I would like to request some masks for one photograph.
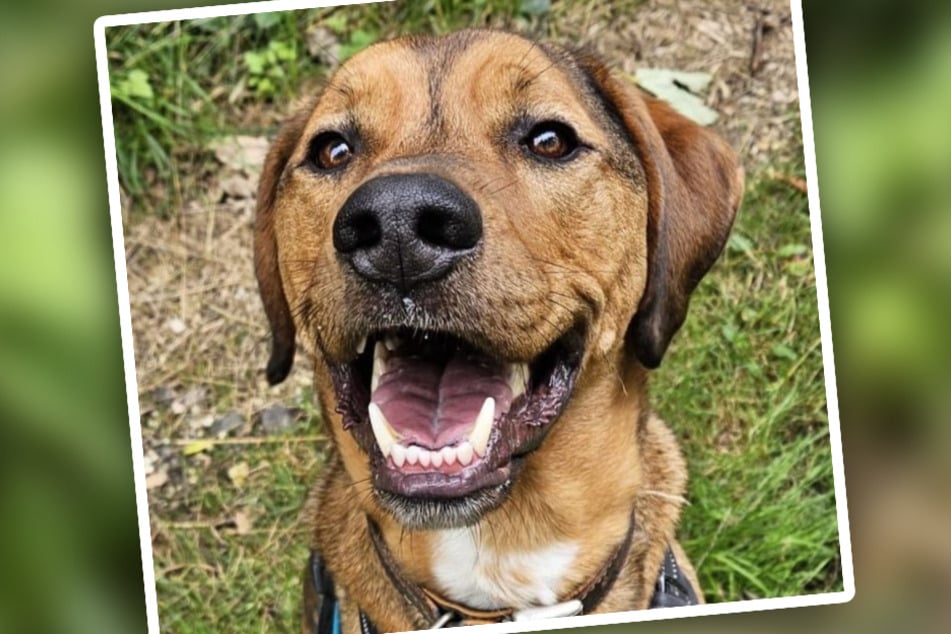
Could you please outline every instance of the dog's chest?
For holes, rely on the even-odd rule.
[[[556,604],[566,576],[577,556],[578,545],[570,542],[557,542],[532,550],[501,550],[485,544],[479,537],[478,531],[467,529],[437,531],[432,556],[432,572],[441,591],[450,599],[475,608],[488,610],[506,607],[521,608]]]

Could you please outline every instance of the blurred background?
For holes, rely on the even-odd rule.
[[[880,0],[804,1],[806,31],[858,598],[848,605],[689,621],[609,627],[598,631],[795,631],[951,632],[951,459],[951,388],[951,305],[951,5],[944,2]],[[0,7],[0,632],[96,632],[102,634],[146,631],[142,583],[92,33],[93,19],[104,14],[187,6],[195,2],[97,0],[81,4],[40,0]]]

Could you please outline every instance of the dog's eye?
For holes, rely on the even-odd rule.
[[[525,139],[524,142],[529,150],[538,157],[551,160],[563,159],[572,155],[579,145],[577,135],[572,128],[560,122],[550,121],[535,125]]]
[[[311,143],[310,157],[312,162],[318,169],[327,171],[341,168],[345,166],[352,160],[353,150],[350,144],[337,132],[326,132],[317,136]]]

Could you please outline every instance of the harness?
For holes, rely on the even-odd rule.
[[[516,622],[587,614],[596,609],[612,587],[622,569],[631,545],[635,525],[633,516],[624,538],[598,573],[565,601],[551,606],[521,609],[479,610],[453,602],[408,580],[387,547],[379,529],[373,522],[368,520],[371,539],[389,580],[428,629],[512,621]],[[309,615],[310,634],[341,634],[340,605],[335,593],[333,580],[318,552],[312,550],[309,563],[309,581],[316,595],[321,599],[316,614]],[[682,575],[672,550],[668,546],[649,605],[649,609],[695,605],[699,602],[692,584]],[[361,634],[379,634],[375,626],[361,609],[359,615]]]

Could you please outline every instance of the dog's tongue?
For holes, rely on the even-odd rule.
[[[370,400],[379,406],[390,425],[399,436],[403,445],[415,444],[431,449],[438,449],[466,439],[486,398],[493,397],[496,402],[496,417],[508,411],[512,398],[505,364],[497,363],[472,352],[456,351],[447,362],[409,354],[401,356],[397,350],[390,357]]]

